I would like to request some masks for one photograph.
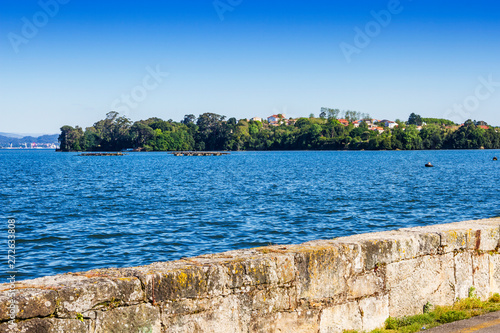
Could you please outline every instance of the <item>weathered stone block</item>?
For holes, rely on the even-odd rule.
[[[370,331],[375,329],[384,327],[385,321],[389,316],[389,295],[380,295],[382,296],[364,298],[359,301],[359,306],[362,317],[362,329],[365,331]]]
[[[226,269],[220,264],[220,260],[215,259],[210,261],[196,258],[188,258],[186,259],[172,262],[156,263],[147,266],[131,268],[120,270],[128,275],[133,276],[137,276],[145,287],[146,297],[149,302],[161,302],[165,301],[185,298],[208,297],[216,297],[222,295],[228,295],[232,291],[228,288],[229,282],[229,276]]]
[[[354,298],[367,296],[382,292],[384,284],[383,277],[375,275],[361,275],[360,272],[375,270],[389,263],[424,255],[437,253],[439,246],[439,235],[427,233],[419,233],[399,232],[393,231],[340,238],[330,241],[315,241],[289,248],[296,253],[296,263],[299,275],[299,298],[325,298],[340,297],[347,294],[349,298]]]
[[[55,303],[57,316],[61,318],[75,318],[76,313],[81,313],[95,308],[106,307],[111,303],[118,305],[125,305],[136,304],[144,300],[144,294],[139,280],[135,278],[111,278],[98,275],[91,273],[83,273],[83,275],[72,274],[51,276],[32,280],[23,281],[17,285],[19,288],[44,289],[52,289],[57,292]],[[54,294],[50,293],[42,294],[51,299],[40,298],[42,308],[41,313],[51,313]]]
[[[421,313],[424,305],[428,302],[437,305],[450,305],[454,302],[455,294],[454,261],[453,254],[447,254],[438,256],[426,256],[390,264],[386,268],[386,287],[389,293],[389,311],[391,316],[396,317]]]
[[[475,293],[480,299],[484,301],[488,299],[491,293],[490,284],[490,254],[476,254],[472,256],[472,260],[473,268],[472,268]]]
[[[147,281],[146,288],[148,298],[157,302],[161,301],[185,298],[189,298],[202,297],[209,294],[209,275],[212,270],[210,267],[201,267],[189,265],[186,265],[179,269],[171,270],[164,272],[157,272],[147,276]]]
[[[251,313],[258,313],[262,315],[275,312],[295,309],[297,306],[297,300],[296,289],[293,287],[273,287],[259,289],[254,287],[250,290],[231,295],[231,299],[236,302],[240,311]],[[166,301],[161,303],[162,313],[164,318],[192,314],[209,311],[221,306],[224,302],[224,298],[229,296],[219,296],[221,297],[193,299],[183,299],[171,301]]]
[[[26,319],[38,317],[45,317],[54,313],[56,308],[56,301],[57,293],[55,290],[33,289],[17,289],[14,291],[15,295],[13,299],[17,306],[18,311],[16,315],[16,319]],[[4,321],[10,318],[10,312],[11,298],[9,295],[9,291],[3,291],[0,295],[0,320]]]
[[[370,331],[384,326],[385,321],[389,315],[389,299],[388,295],[380,295],[380,296],[364,298],[358,301],[345,303],[324,309],[321,314],[320,325],[320,333],[341,333],[347,330],[357,330]]]
[[[269,313],[279,312],[287,310],[291,311],[296,308],[298,303],[297,296],[297,292],[295,287],[282,287],[276,288],[269,287],[261,289],[255,289],[248,292],[236,294],[239,301],[241,310],[250,313],[262,315],[265,315]]]
[[[373,269],[377,266],[425,255],[437,254],[439,246],[439,236],[435,234],[422,232],[423,233],[408,232],[404,231],[392,231],[364,234],[347,237],[337,238],[334,242],[350,244],[355,244],[360,247],[358,251],[362,254],[362,260],[365,270],[369,270]]]
[[[240,308],[240,301],[236,295],[228,295],[230,296],[220,297],[214,300],[209,309],[199,312],[172,316],[162,315],[162,321],[165,328],[163,332],[170,333],[190,333],[197,332],[226,333],[236,332],[240,333],[247,332],[250,321],[250,314],[242,312]]]
[[[312,242],[303,245],[299,245],[291,248],[294,252],[298,276],[297,285],[299,298],[320,300],[324,298],[345,297],[347,293],[347,287],[346,280],[357,272],[362,270],[355,267],[361,267],[359,252],[359,248],[355,245],[348,245],[336,243],[320,242]]]
[[[375,270],[369,271],[364,274],[356,275],[349,277],[346,282],[348,288],[347,295],[347,299],[359,299],[359,298],[373,295],[383,293],[385,286],[384,276],[383,272],[384,268]]]
[[[254,333],[273,333],[280,332],[285,333],[289,332],[298,333],[304,333],[319,332],[319,318],[320,310],[299,310],[292,312],[281,312],[270,314],[265,316],[257,315],[252,315],[251,323],[249,328],[249,332]]]
[[[95,333],[117,333],[128,332],[151,333],[161,333],[161,320],[159,308],[152,306],[149,304],[140,304],[140,305],[118,308],[108,311],[98,311],[97,316]]]
[[[236,260],[229,261],[223,264],[227,269],[230,276],[230,283],[229,288],[233,289],[237,288],[241,288],[245,286],[272,285],[283,285],[289,283],[295,279],[295,265],[293,255],[282,253],[273,253],[271,249],[260,248],[258,253],[247,257],[240,257]]]
[[[494,294],[495,293],[500,293],[500,254],[496,253],[490,256],[489,268],[490,280],[490,293]]]
[[[358,302],[354,301],[327,308],[321,312],[319,330],[320,333],[341,333],[345,330],[363,330],[363,324],[362,317]]]
[[[295,269],[293,255],[276,253],[265,254],[254,250],[250,251],[233,251],[215,255],[197,257],[169,263],[156,263],[149,266],[126,270],[127,274],[138,276],[146,287],[147,297],[149,301],[161,302],[169,300],[188,298],[211,297],[229,295],[237,289],[263,285],[283,285],[289,283],[295,279]]]
[[[296,290],[294,287],[268,287],[260,289],[252,286],[251,290],[230,295],[207,299],[185,299],[173,301],[168,301],[161,304],[162,310],[162,320],[169,327],[169,331],[176,332],[181,331],[186,324],[189,329],[197,329],[201,332],[216,332],[226,330],[229,332],[244,330],[245,325],[257,321],[262,317],[286,310],[290,311],[297,307]],[[231,321],[226,323],[218,322],[223,319]],[[256,319],[251,321],[250,316]]]
[[[488,219],[490,220],[469,221],[422,227],[407,229],[416,232],[434,233],[440,236],[442,250],[445,252],[459,251],[465,249],[471,250],[490,251],[497,249],[500,243],[500,219]]]
[[[91,332],[91,323],[87,321],[83,322],[79,320],[75,319],[39,318],[36,318],[19,322],[11,326],[8,322],[0,324],[0,333],[14,333],[12,332],[21,333],[65,333],[69,332],[82,333]]]
[[[473,274],[473,270],[472,253],[468,252],[458,252],[454,254],[455,278],[454,288],[455,294],[455,300],[467,298],[468,297],[469,289],[474,285]]]
[[[169,317],[186,315],[198,313],[209,310],[215,307],[220,301],[221,296],[217,297],[209,298],[182,299],[170,301],[167,301],[159,303],[162,311],[161,311],[163,319],[164,320]]]

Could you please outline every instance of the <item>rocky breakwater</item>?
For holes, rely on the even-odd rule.
[[[297,245],[274,246],[207,255],[170,262],[156,263],[146,266],[117,269],[98,269],[81,273],[72,273],[17,282],[13,299],[8,284],[0,284],[0,332],[274,332],[341,332],[346,329],[370,330],[382,326],[386,318],[420,313],[427,302],[437,305],[451,304],[459,298],[467,297],[469,288],[474,286],[479,297],[486,299],[491,293],[500,292],[500,256],[498,252],[500,237],[500,218],[496,218],[365,234],[329,240],[319,240]],[[10,305],[13,301],[18,305],[14,323],[10,319]]]

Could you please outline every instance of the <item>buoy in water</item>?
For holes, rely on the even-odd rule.
[[[429,161],[426,165],[425,163],[425,167],[434,167]]]
[[[493,161],[497,161],[498,160],[497,157],[493,157]]]

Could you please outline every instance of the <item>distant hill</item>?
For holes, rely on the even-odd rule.
[[[33,137],[37,138],[49,134],[43,133],[12,133],[0,132],[0,136],[3,136],[16,138]]]
[[[0,134],[0,147],[7,147],[11,145],[15,147],[19,146],[25,143],[49,144],[58,144],[58,140],[59,134],[49,135],[44,135],[37,137],[30,136],[20,137],[11,137]],[[8,132],[3,134],[9,134]]]
[[[0,136],[14,138],[22,138],[23,136],[21,135],[12,133],[8,133],[0,132]]]

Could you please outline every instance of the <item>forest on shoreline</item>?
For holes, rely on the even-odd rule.
[[[187,115],[179,123],[172,120],[165,121],[159,118],[151,118],[134,122],[114,111],[108,113],[105,118],[84,130],[80,127],[62,126],[59,138],[61,151],[120,151],[126,149],[144,151],[229,151],[262,150],[409,150],[434,149],[500,149],[500,130],[481,121],[468,120],[460,126],[447,119],[424,118],[412,113],[407,121],[383,122],[352,111],[344,112],[344,119],[336,119],[341,112],[337,109],[324,109],[319,117],[287,119],[282,115],[278,115],[275,121],[228,118],[214,113],[205,113],[196,118],[193,114]]]

